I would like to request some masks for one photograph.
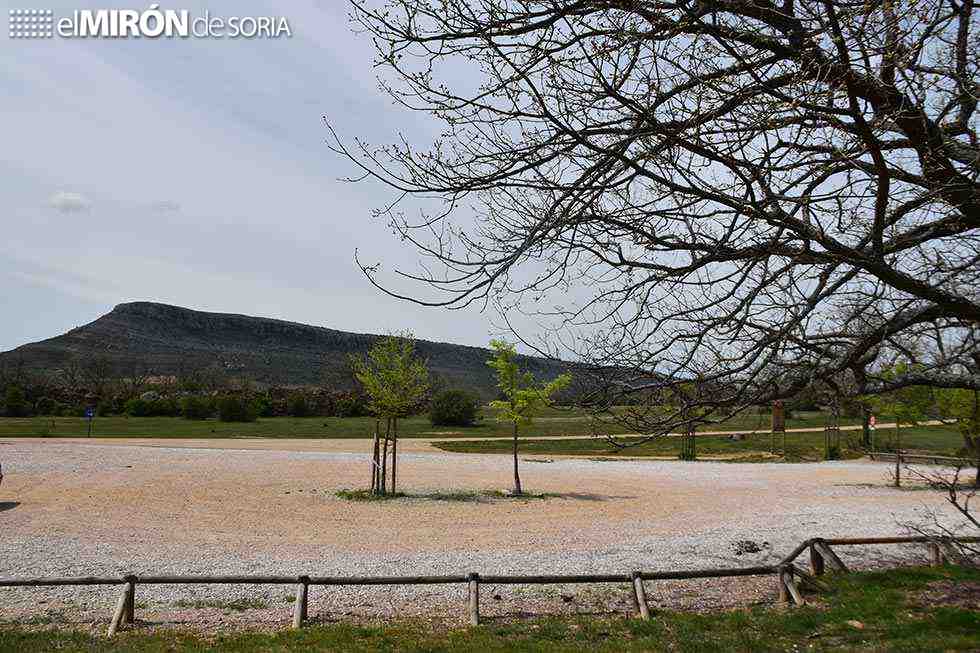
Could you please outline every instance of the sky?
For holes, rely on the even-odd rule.
[[[285,16],[293,37],[274,39],[11,39],[3,29],[0,62],[0,227],[0,351],[50,337],[91,321],[124,301],[157,301],[203,310],[264,316],[358,332],[383,333],[408,329],[422,338],[483,346],[498,329],[489,313],[424,308],[389,298],[372,287],[353,262],[355,250],[368,262],[383,261],[386,267],[414,267],[416,256],[370,214],[392,195],[378,184],[351,184],[341,180],[357,171],[328,149],[324,115],[344,138],[359,137],[377,145],[403,136],[421,145],[433,140],[439,127],[425,116],[396,107],[377,87],[370,40],[351,31],[344,0],[283,3],[243,1],[175,4],[161,7],[230,16]],[[47,2],[37,5],[3,2],[0,9],[44,8],[66,17],[73,9],[117,7],[144,10],[145,4]]]

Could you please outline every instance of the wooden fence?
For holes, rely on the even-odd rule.
[[[625,584],[629,586],[636,613],[642,619],[651,619],[643,581],[700,579],[776,575],[779,601],[804,605],[805,601],[797,582],[797,577],[804,582],[823,573],[828,566],[835,571],[846,572],[847,568],[831,547],[842,546],[921,543],[929,547],[933,564],[942,564],[950,540],[922,537],[840,538],[831,539],[817,538],[806,540],[777,564],[751,567],[690,570],[636,571],[618,574],[548,575],[481,575],[477,573],[437,576],[348,577],[336,576],[197,576],[127,575],[120,577],[0,578],[0,587],[111,586],[123,586],[108,628],[108,637],[113,636],[122,625],[135,623],[135,595],[137,585],[194,584],[295,585],[296,589],[292,625],[298,629],[307,621],[310,586],[383,586],[467,584],[467,611],[469,624],[480,624],[480,590],[482,585],[524,585],[604,583]],[[807,550],[810,555],[810,572],[804,570],[794,563]],[[965,542],[980,542],[980,538],[960,538]]]
[[[904,452],[900,454],[901,458],[900,462],[910,464],[921,464],[940,465],[952,467],[972,467],[977,465],[979,461],[958,457],[953,457],[921,453],[906,453]],[[888,462],[895,462],[899,454],[890,452],[873,452],[868,455],[873,460]]]

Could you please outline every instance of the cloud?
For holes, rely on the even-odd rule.
[[[150,209],[157,213],[173,213],[180,212],[181,208],[180,204],[178,202],[171,200],[158,200],[150,203]]]
[[[48,201],[49,206],[63,213],[75,213],[88,211],[91,207],[91,202],[85,197],[77,193],[60,191],[53,194]]]

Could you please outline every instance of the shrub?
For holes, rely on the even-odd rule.
[[[263,417],[272,417],[274,414],[274,405],[272,399],[266,395],[259,395],[252,400],[251,404],[256,415]]]
[[[213,411],[210,401],[205,398],[191,395],[183,397],[181,401],[181,414],[185,419],[196,420],[201,420],[209,418]]]
[[[114,405],[111,401],[104,400],[99,402],[96,407],[96,415],[101,417],[112,414],[117,412]]]
[[[42,397],[35,403],[35,414],[45,416],[55,415],[57,406],[55,401],[49,397]]]
[[[7,387],[5,394],[5,415],[9,417],[21,417],[28,416],[29,412],[29,406],[26,401],[25,394],[22,388],[16,385],[12,385]]]
[[[254,405],[248,402],[242,397],[228,395],[219,399],[218,404],[218,409],[219,419],[224,422],[248,422],[255,421],[257,417]]]
[[[151,403],[150,410],[152,416],[176,416],[180,414],[180,407],[175,399],[171,398],[163,398]]]
[[[360,417],[368,414],[367,404],[362,396],[355,394],[347,394],[337,398],[334,411],[336,417]]]
[[[289,398],[287,406],[287,411],[290,416],[301,417],[309,416],[310,410],[305,396],[301,394],[295,394]]]
[[[151,412],[151,403],[141,398],[134,398],[127,401],[124,406],[124,410],[125,414],[134,417],[142,417],[149,416]]]
[[[437,426],[470,426],[475,422],[478,411],[478,399],[473,395],[463,390],[447,390],[437,394],[431,401],[429,414],[432,425]]]

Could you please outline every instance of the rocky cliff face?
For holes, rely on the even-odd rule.
[[[350,355],[366,352],[379,336],[346,332],[272,319],[231,314],[201,312],[175,306],[145,302],[124,303],[91,323],[50,339],[25,345],[0,354],[0,364],[17,365],[36,370],[59,370],[71,362],[99,356],[107,358],[115,375],[124,376],[135,372],[159,375],[173,375],[204,369],[219,370],[230,375],[244,375],[263,383],[297,385],[327,382],[338,389],[352,387],[347,361]],[[495,396],[493,372],[485,364],[491,354],[487,349],[418,340],[417,353],[428,360],[430,369],[450,386],[469,389],[486,398]],[[529,356],[522,362],[541,379],[550,379],[561,372],[562,364]]]

